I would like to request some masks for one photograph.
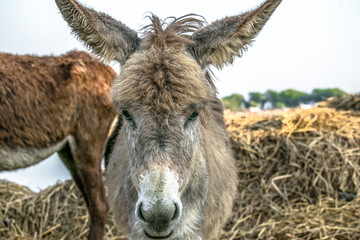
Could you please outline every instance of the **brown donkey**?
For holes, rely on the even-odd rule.
[[[55,0],[63,16],[78,37],[97,54],[107,61],[115,60],[121,63],[121,73],[114,83],[112,90],[113,101],[123,116],[120,120],[123,126],[119,127],[107,168],[107,182],[110,204],[119,227],[129,232],[131,239],[212,239],[216,238],[231,212],[237,188],[237,177],[235,165],[224,124],[222,105],[216,94],[216,90],[207,70],[210,65],[220,68],[229,63],[243,52],[262,28],[282,0],[268,0],[256,9],[237,16],[225,18],[203,27],[200,18],[195,15],[189,15],[178,19],[170,18],[164,22],[155,16],[151,16],[152,23],[144,29],[144,38],[139,38],[136,32],[107,15],[85,7],[74,0]]]
[[[26,167],[36,164],[57,151],[71,173],[74,180],[84,196],[90,215],[90,239],[102,239],[108,210],[108,206],[103,184],[100,165],[105,148],[110,126],[116,115],[110,96],[110,90],[116,74],[111,68],[102,64],[85,52],[73,51],[58,57],[48,57],[20,56],[8,54],[0,54],[0,170],[12,170]]]

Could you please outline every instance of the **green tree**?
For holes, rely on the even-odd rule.
[[[255,102],[259,104],[261,103],[261,102],[264,98],[264,94],[263,94],[259,92],[250,92],[249,95],[249,101],[251,102]]]
[[[295,107],[299,106],[300,103],[305,102],[307,98],[307,94],[303,92],[292,89],[288,89],[281,92],[280,93],[280,100],[285,103],[286,106],[289,107]]]
[[[310,95],[309,100],[309,101],[314,102],[324,101],[325,100],[330,97],[340,97],[344,95],[347,95],[347,93],[338,88],[330,88],[326,89],[314,89]]]
[[[264,100],[271,103],[272,104],[272,108],[277,108],[277,104],[280,100],[280,96],[278,92],[271,90],[267,90],[264,95]]]
[[[223,97],[222,100],[223,105],[225,109],[229,109],[233,111],[236,110],[242,109],[242,106],[244,99],[243,95],[235,93],[230,96]]]
[[[250,101],[250,103],[249,101],[250,107],[259,107],[259,103],[254,101]]]
[[[277,102],[275,106],[275,108],[280,108],[278,109],[283,108],[286,106],[284,102]]]

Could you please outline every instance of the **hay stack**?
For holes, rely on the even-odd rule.
[[[314,108],[309,110],[294,109],[288,112],[274,115],[250,115],[231,113],[226,113],[226,123],[230,138],[237,160],[239,180],[239,194],[235,204],[233,215],[218,239],[360,239],[360,198],[355,196],[359,195],[360,183],[360,117],[354,113],[327,108]],[[71,181],[56,185],[36,194],[26,188],[0,180],[1,213],[0,218],[0,239],[85,239],[88,231],[86,206],[77,189]],[[110,215],[106,229],[106,240],[127,239],[114,227],[114,223]]]
[[[87,239],[88,231],[88,215],[85,203],[74,183],[70,180],[63,183],[59,183],[44,190],[37,194],[30,191],[29,189],[7,181],[0,180],[0,195],[1,207],[0,216],[0,240],[32,240],[36,239],[49,240],[79,240]],[[127,239],[116,228],[110,215],[106,229],[106,239],[111,240],[116,240]]]
[[[359,224],[360,211],[359,207],[360,201],[360,197],[350,202],[341,201],[325,196],[320,196],[316,204],[299,203],[288,207],[288,208],[283,214],[277,214],[267,221],[261,224],[258,228],[257,239],[332,239],[337,240],[354,239],[359,239],[360,235]]]
[[[360,118],[353,113],[326,108],[315,108],[308,110],[294,109],[280,115],[270,116],[257,115],[243,116],[229,113],[226,117],[227,127],[232,145],[235,151],[238,162],[239,188],[239,194],[232,219],[222,235],[221,239],[360,239],[360,212],[355,210],[359,200],[346,203],[346,199],[350,200],[358,194],[360,189]],[[344,237],[351,233],[353,238]],[[332,218],[337,223],[328,222]],[[323,214],[316,214],[317,211],[323,211]]]
[[[338,110],[347,110],[360,111],[360,93],[356,94],[353,94],[345,95],[341,97],[334,97],[330,98],[325,102],[323,102],[319,103],[320,106],[325,107],[329,107],[334,108]]]

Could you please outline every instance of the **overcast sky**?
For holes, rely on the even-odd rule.
[[[309,92],[315,88],[339,87],[348,92],[359,92],[360,86],[360,13],[360,0],[284,0],[281,4],[249,50],[241,59],[237,59],[233,65],[225,68],[220,72],[216,71],[217,85],[221,97],[238,91],[246,96],[249,91],[259,91],[263,92],[269,89],[280,91],[289,88],[293,88]],[[24,54],[61,54],[75,48],[84,49],[82,45],[70,34],[70,30],[60,14],[53,0],[0,0],[0,51],[5,52]],[[190,13],[196,13],[204,16],[208,22],[227,16],[234,15],[255,7],[263,1],[259,0],[223,0],[219,1],[199,0],[166,1],[156,0],[121,1],[117,0],[81,0],[88,6],[107,13],[136,30],[147,24],[148,20],[144,17],[147,12],[152,12],[162,18],[169,16],[180,16]]]
[[[308,92],[315,88],[329,88],[338,87],[350,93],[360,92],[360,0],[283,0],[252,46],[241,59],[237,59],[232,66],[225,67],[221,72],[214,71],[218,79],[216,83],[221,97],[237,92],[247,96],[248,92],[253,91],[264,92],[269,89],[279,91],[290,88]],[[70,30],[60,14],[53,0],[0,0],[0,52],[43,55],[48,54],[61,54],[73,49],[85,49],[70,33]],[[199,0],[164,1],[158,0],[143,0],[131,1],[109,0],[81,0],[88,6],[111,15],[136,30],[149,23],[145,17],[147,12],[152,12],[162,18],[169,16],[180,16],[190,13],[196,13],[205,17],[208,22],[227,16],[234,15],[255,7],[263,1],[259,0],[223,0],[219,1]]]

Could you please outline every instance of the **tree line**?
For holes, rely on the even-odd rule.
[[[338,88],[329,88],[325,89],[314,89],[311,93],[307,93],[292,89],[289,89],[279,92],[272,90],[268,90],[264,93],[258,92],[250,92],[248,100],[245,100],[244,96],[240,94],[235,93],[230,96],[223,97],[222,100],[224,108],[232,110],[238,110],[246,108],[254,107],[258,107],[261,109],[268,109],[288,107],[290,108],[299,106],[301,104],[313,104],[317,102],[323,101],[330,97],[340,97],[347,94],[347,93]]]

